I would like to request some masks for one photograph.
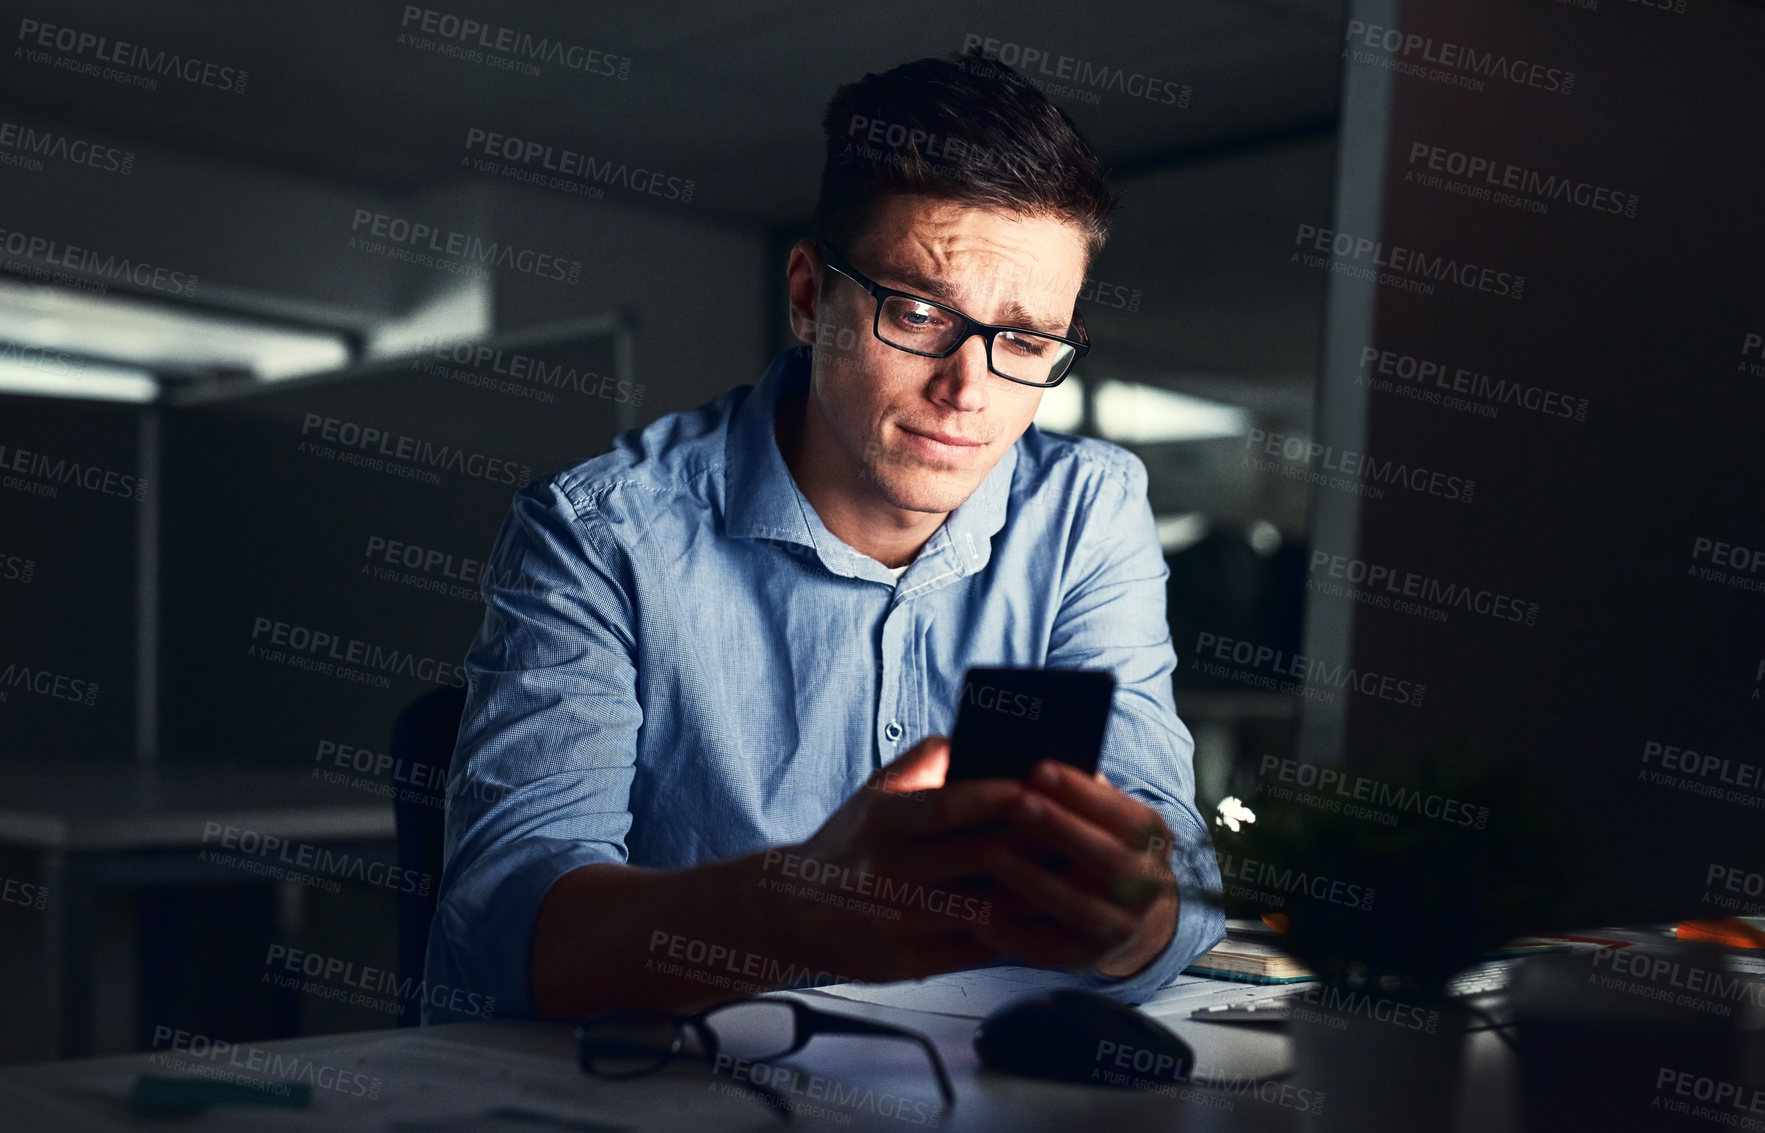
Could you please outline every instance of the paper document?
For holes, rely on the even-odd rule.
[[[947,974],[923,980],[880,984],[848,983],[815,988],[816,992],[860,1002],[979,1019],[1010,1000],[1035,991],[1092,986],[1091,981],[1061,972],[1014,966],[1004,966]],[[1141,1008],[1151,1014],[1174,1013],[1225,999],[1253,998],[1277,989],[1186,974],[1155,992]]]

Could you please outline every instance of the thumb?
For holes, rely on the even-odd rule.
[[[891,793],[905,793],[938,788],[944,785],[950,762],[950,744],[947,737],[929,734],[897,759],[874,772],[868,786]]]

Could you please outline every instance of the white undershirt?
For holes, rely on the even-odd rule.
[[[898,580],[902,577],[912,564],[910,563],[899,567],[889,568],[885,568]]]

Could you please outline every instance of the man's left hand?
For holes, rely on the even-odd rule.
[[[1099,774],[1093,777],[1065,764],[1045,759],[1036,765],[1026,783],[1033,789],[1010,811],[1011,847],[1000,846],[988,857],[989,870],[1012,898],[1001,902],[1000,916],[974,932],[988,943],[1028,966],[1091,972],[1117,978],[1136,974],[1165,949],[1174,934],[1181,897],[1169,864],[1173,837],[1158,811],[1122,793]],[[1054,856],[1071,868],[1049,868]]]

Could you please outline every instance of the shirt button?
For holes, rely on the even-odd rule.
[[[898,722],[892,721],[884,727],[884,736],[890,742],[897,742],[904,736],[904,729]]]

